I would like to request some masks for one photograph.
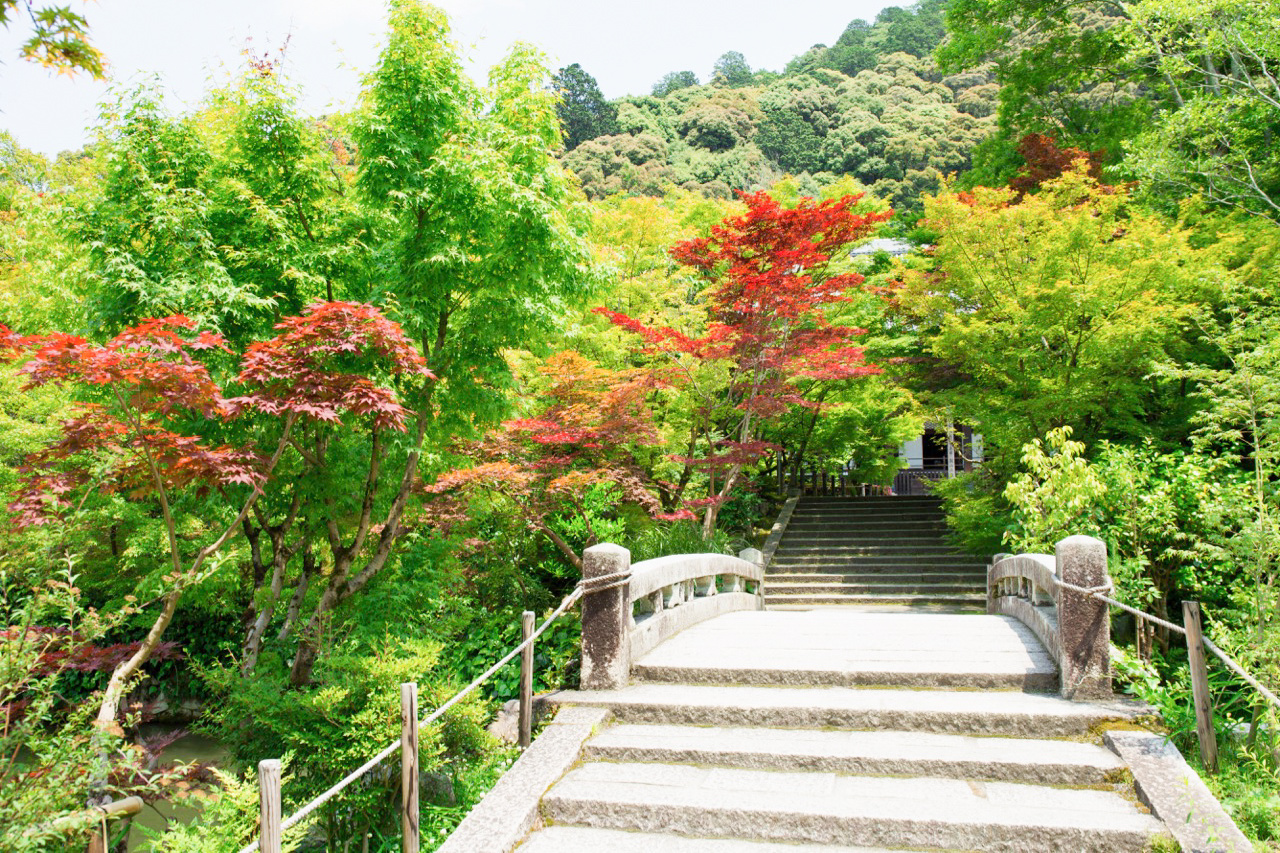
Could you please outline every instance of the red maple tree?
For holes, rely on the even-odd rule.
[[[758,438],[760,424],[798,405],[814,405],[803,397],[794,381],[799,378],[826,380],[847,379],[875,372],[854,342],[862,330],[831,322],[831,314],[863,280],[858,273],[834,271],[832,265],[849,245],[864,238],[893,212],[859,213],[855,209],[862,195],[820,201],[805,197],[793,208],[783,207],[764,191],[740,195],[748,210],[713,227],[709,237],[677,243],[669,252],[675,260],[698,271],[712,284],[706,295],[707,323],[705,334],[694,337],[668,327],[650,327],[622,313],[598,307],[597,311],[642,338],[645,352],[662,357],[664,378],[689,390],[695,407],[689,453],[676,459],[708,475],[708,492],[705,498],[685,502],[684,516],[702,509],[704,537],[712,534],[719,508],[727,501],[745,470],[772,449]],[[725,381],[710,388],[694,378],[695,365],[720,365]]]
[[[480,492],[507,497],[519,509],[528,528],[548,537],[568,563],[580,569],[581,557],[554,527],[553,516],[564,513],[578,516],[586,532],[588,546],[597,542],[590,515],[581,497],[595,484],[610,484],[619,490],[619,499],[657,515],[661,508],[648,477],[631,452],[635,447],[656,445],[660,440],[644,397],[653,386],[646,372],[633,370],[615,371],[603,368],[578,353],[570,351],[553,354],[539,370],[550,382],[541,399],[544,404],[535,417],[507,421],[467,453],[486,462],[446,472],[424,490],[432,497],[432,525],[449,532],[467,521],[470,498]]]
[[[1097,181],[1101,180],[1102,163],[1105,157],[1105,150],[1086,151],[1075,147],[1060,147],[1054,137],[1036,133],[1028,133],[1020,141],[1016,151],[1027,161],[1019,174],[1009,181],[1009,187],[1016,191],[1015,203],[1028,193],[1036,191],[1044,183],[1059,177],[1070,170],[1076,162],[1083,161],[1086,173]]]
[[[281,321],[276,338],[253,344],[244,355],[237,381],[245,393],[228,398],[199,357],[210,351],[228,349],[220,335],[194,331],[192,322],[181,316],[147,320],[100,345],[63,333],[22,337],[0,326],[0,355],[21,361],[28,388],[52,383],[73,386],[84,399],[75,415],[62,425],[60,437],[27,458],[21,486],[10,508],[16,527],[75,521],[76,512],[97,494],[117,491],[134,500],[154,499],[167,534],[169,568],[158,610],[144,639],[113,668],[97,714],[100,726],[114,726],[125,686],[154,654],[185,590],[204,576],[210,558],[222,550],[241,528],[292,441],[297,422],[333,423],[346,417],[365,418],[384,428],[403,430],[407,414],[390,386],[376,382],[375,376],[409,373],[429,376],[422,359],[397,326],[370,305],[334,302],[311,305],[304,315]],[[180,540],[173,500],[184,489],[223,494],[234,510],[233,520],[212,530],[204,544],[194,549]],[[219,446],[203,437],[212,423],[251,415],[269,421],[259,433],[273,436],[267,448]]]

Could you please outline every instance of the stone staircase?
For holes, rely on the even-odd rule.
[[[766,608],[776,610],[851,605],[868,606],[929,606],[946,610],[983,610],[985,597],[986,566],[980,559],[962,553],[946,540],[947,530],[939,499],[930,497],[800,498],[767,571],[764,586]]]
[[[1058,683],[1054,663],[1028,629],[1014,618],[985,615],[832,611],[730,613],[688,628],[634,663],[631,683],[617,690],[564,692],[553,698],[562,706],[608,709],[609,717],[582,746],[581,758],[540,797],[540,827],[517,848],[522,853],[652,853],[759,853],[918,850],[1114,853],[1146,850],[1165,828],[1137,803],[1123,763],[1100,743],[1099,730],[1111,724],[1129,725],[1146,710],[1124,701],[1075,702],[1048,692]]]

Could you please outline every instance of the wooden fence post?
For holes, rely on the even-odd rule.
[[[614,581],[604,589],[583,594],[581,607],[582,643],[581,685],[583,689],[596,690],[619,689],[627,684],[631,665],[628,633],[631,625],[631,601],[628,583]],[[589,547],[584,551],[582,569],[584,582],[594,578],[617,575],[623,580],[631,570],[630,551],[618,545],[605,543]]]
[[[1201,758],[1209,773],[1218,773],[1218,751],[1213,723],[1205,654],[1202,632],[1200,604],[1194,601],[1184,601],[1182,606],[1188,648],[1193,700]]]
[[[281,772],[281,762],[277,759],[266,759],[259,762],[258,775],[260,798],[260,850],[264,853],[280,853],[282,841]]]
[[[530,643],[522,650],[519,696],[519,736],[518,743],[521,748],[527,748],[531,742],[533,698],[534,643]],[[532,637],[535,626],[535,614],[531,611],[523,611],[522,616],[522,641],[527,641]]]
[[[401,848],[403,853],[419,853],[420,841],[418,713],[418,687],[415,682],[401,683],[401,742],[402,836]]]

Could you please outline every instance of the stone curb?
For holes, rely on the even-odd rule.
[[[493,788],[472,810],[436,853],[508,853],[541,824],[539,805],[544,793],[579,760],[584,743],[611,714],[607,708],[564,706]]]
[[[1198,775],[1187,763],[1179,751],[1163,736],[1154,733],[1116,730],[1105,732],[1105,744],[1119,755],[1132,771],[1138,796],[1165,825],[1185,853],[1253,853],[1254,847],[1238,828]]]
[[[799,496],[792,496],[787,499],[780,512],[762,549],[762,568],[767,571],[777,550],[793,514],[799,501]]]

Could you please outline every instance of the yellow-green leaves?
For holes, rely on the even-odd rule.
[[[1105,486],[1084,456],[1085,443],[1071,440],[1072,427],[1065,426],[1049,431],[1043,441],[1037,437],[1023,447],[1022,460],[1024,472],[1005,487],[1004,496],[1014,507],[1015,527],[1005,532],[1005,540],[1020,552],[1050,553],[1058,540],[1070,535],[1094,532],[1096,508],[1105,491]]]
[[[1057,427],[1073,424],[1087,437],[1145,435],[1153,364],[1178,344],[1195,302],[1212,294],[1211,254],[1189,247],[1186,235],[1167,221],[1131,207],[1125,188],[1101,186],[1082,173],[1069,173],[1018,202],[1011,191],[980,188],[971,193],[948,193],[925,203],[929,224],[941,234],[930,267],[908,270],[897,294],[901,317],[918,327],[925,352],[936,360],[929,371],[940,402],[953,406],[957,417],[975,424],[1003,457],[1005,471],[1012,467],[1013,455],[1024,443]]]

